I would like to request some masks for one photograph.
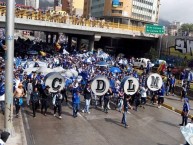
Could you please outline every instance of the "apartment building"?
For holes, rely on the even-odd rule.
[[[25,5],[27,6],[31,6],[36,9],[39,9],[39,0],[25,0]]]
[[[81,16],[83,15],[84,1],[85,0],[61,0],[62,4],[62,10],[65,11],[71,15],[77,15]]]
[[[159,18],[160,0],[85,0],[84,5],[84,17],[88,17],[92,16],[98,18],[104,18],[112,21],[121,23],[126,24],[143,25],[147,23],[154,24],[158,23]]]

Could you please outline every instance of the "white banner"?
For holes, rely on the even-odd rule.
[[[181,132],[183,135],[186,141],[191,145],[193,145],[193,124],[192,123],[188,123],[187,125],[180,128]]]

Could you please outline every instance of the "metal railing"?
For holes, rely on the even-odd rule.
[[[63,23],[68,24],[85,26],[90,27],[94,27],[112,29],[117,29],[135,31],[144,32],[144,27],[142,26],[136,26],[124,24],[110,22],[110,21],[90,19],[87,19],[82,17],[70,16],[64,11],[55,11],[51,10],[45,11],[30,9],[16,8],[15,12],[15,16],[18,18],[20,18],[36,20],[46,21],[58,23]],[[6,6],[0,6],[0,12],[1,16],[5,16],[6,14]]]

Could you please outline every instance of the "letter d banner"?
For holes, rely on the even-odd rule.
[[[110,86],[109,80],[104,76],[98,76],[94,78],[91,84],[91,89],[94,94],[100,96],[104,95],[108,90]]]

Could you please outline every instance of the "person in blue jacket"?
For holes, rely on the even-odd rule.
[[[182,123],[178,125],[183,126],[185,125],[186,127],[187,123],[190,110],[190,107],[188,98],[184,98],[184,100],[183,109],[181,114],[182,118]]]
[[[1,79],[0,86],[0,102],[2,114],[4,115],[5,107],[5,95],[4,97],[5,93],[5,85],[3,81]]]
[[[76,118],[77,116],[78,111],[79,113],[80,107],[80,94],[77,89],[73,94],[72,98],[73,112],[73,117]]]
[[[161,89],[158,91],[158,108],[161,108],[162,104],[163,106],[164,100],[165,90],[165,86],[163,82]]]
[[[174,75],[173,74],[170,80],[170,92],[174,97],[174,89],[176,84],[176,80]]]

